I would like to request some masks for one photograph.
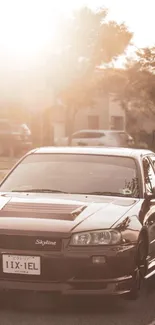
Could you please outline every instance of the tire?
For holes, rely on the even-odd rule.
[[[141,236],[138,243],[137,252],[135,261],[136,267],[132,275],[132,285],[130,291],[126,296],[127,299],[130,300],[136,300],[139,298],[140,292],[144,283],[144,278],[147,272],[147,249],[145,237]]]
[[[139,297],[141,286],[141,281],[140,276],[138,268],[137,271],[136,269],[133,275],[132,284],[132,286],[130,292],[126,295],[126,299],[129,300],[137,300]]]

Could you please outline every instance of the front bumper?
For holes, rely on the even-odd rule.
[[[0,250],[0,290],[24,290],[50,292],[60,292],[61,294],[76,295],[121,295],[129,292],[132,285],[132,274],[135,268],[135,255],[136,245],[123,246],[125,247],[97,248],[86,249],[80,248],[70,248],[62,252],[53,252],[19,251],[15,250],[11,251],[4,250]],[[30,255],[34,256],[39,254],[41,258],[42,274],[38,276],[34,276],[13,274],[4,274],[2,268],[2,253],[8,254],[23,255]],[[93,265],[92,260],[92,256],[104,256],[106,260],[105,264],[99,264]]]
[[[27,283],[22,281],[0,280],[0,290],[17,290],[28,291],[51,292],[59,292],[64,295],[121,295],[129,292],[132,284],[132,276],[128,276],[120,278],[103,280],[104,281],[82,281],[68,281],[67,283],[63,283],[51,282],[53,283],[46,282],[40,283],[42,282],[31,282]]]

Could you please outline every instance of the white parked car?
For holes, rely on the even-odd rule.
[[[81,130],[74,133],[73,132],[71,144],[73,146],[96,146],[117,147],[133,147],[134,145],[134,141],[132,137],[127,133],[125,131],[119,130],[121,131],[109,130]],[[55,144],[59,146],[67,146],[68,144],[68,137],[64,137],[66,138],[57,139]]]

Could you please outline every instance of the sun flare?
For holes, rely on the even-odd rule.
[[[30,1],[19,0],[3,1],[0,0],[0,45],[2,50],[9,55],[16,57],[16,60],[37,55],[37,53],[45,48],[52,40],[54,38],[57,21],[57,16],[55,11],[50,8],[50,1],[48,1],[48,7],[47,5],[47,1],[32,0]]]
[[[152,41],[152,33],[148,32],[149,26],[149,22],[145,25],[143,22],[143,14],[146,10],[145,5],[141,6],[141,15],[139,15],[139,19],[133,17],[133,2],[134,4],[134,8],[138,10],[138,0],[136,4],[133,0],[127,2],[122,0],[64,0],[0,0],[0,58],[4,57],[6,62],[8,58],[13,58],[14,62],[26,61],[36,59],[40,52],[52,50],[56,47],[55,45],[57,41],[58,31],[58,27],[62,17],[70,14],[73,10],[86,5],[94,9],[104,6],[109,8],[109,15],[110,19],[115,19],[119,22],[125,21],[125,22],[135,33],[133,40],[141,46],[146,43]],[[155,13],[149,9],[149,15],[151,18],[151,11],[153,15]],[[153,0],[150,0],[150,5],[153,6]],[[141,29],[145,26],[145,32]],[[153,17],[151,21],[151,25],[153,22]]]

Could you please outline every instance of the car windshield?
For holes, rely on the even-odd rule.
[[[139,197],[139,190],[136,165],[134,159],[126,157],[94,155],[72,154],[31,154],[24,159],[14,170],[1,186],[1,192],[19,191],[38,192],[60,193],[100,195],[113,195],[124,196]]]

